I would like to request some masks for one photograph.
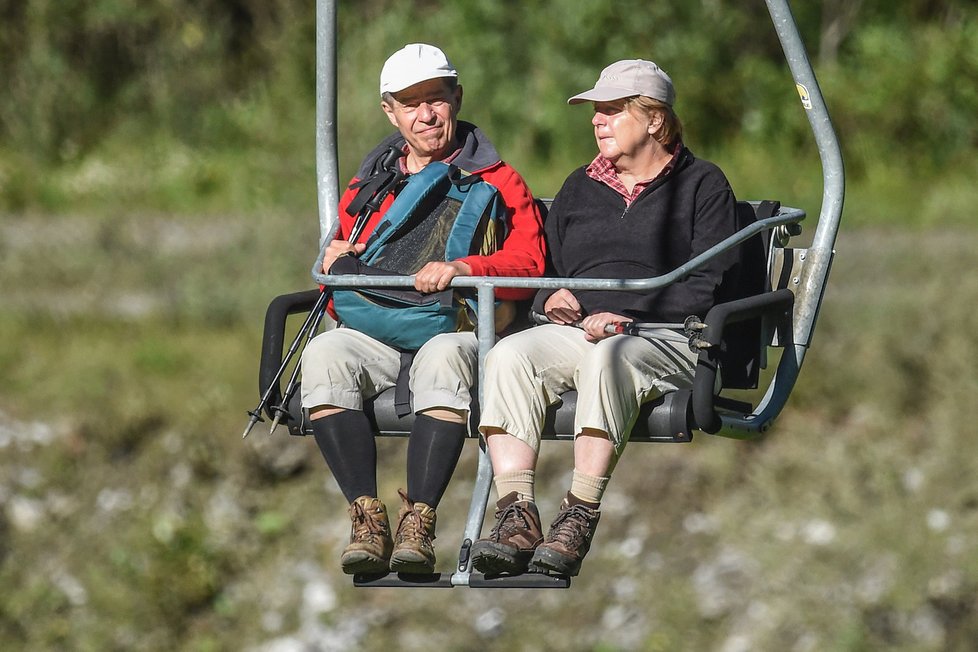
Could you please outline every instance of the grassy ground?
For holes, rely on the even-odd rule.
[[[0,219],[0,266],[4,307],[0,318],[0,580],[0,648],[29,650],[558,649],[585,650],[971,650],[978,641],[978,565],[971,554],[978,534],[978,484],[972,471],[976,384],[978,281],[969,273],[978,259],[978,232],[966,227],[925,230],[868,226],[844,230],[815,341],[787,410],[766,440],[743,443],[701,435],[687,446],[637,445],[630,448],[612,482],[596,544],[572,590],[555,592],[356,590],[335,564],[349,530],[341,499],[312,442],[258,431],[243,443],[238,436],[253,403],[261,318],[268,298],[307,286],[312,253],[283,265],[284,252],[305,250],[317,234],[297,232],[295,216],[183,218],[166,215],[100,217],[9,215]],[[457,554],[478,449],[470,441],[439,515],[438,553],[445,570]],[[570,446],[550,443],[539,472],[542,509],[552,512],[568,482]],[[383,440],[382,496],[391,504],[403,482],[403,440]]]

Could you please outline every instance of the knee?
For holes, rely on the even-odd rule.
[[[600,341],[589,351],[585,358],[585,364],[595,369],[607,368],[622,361],[623,357],[623,353],[614,338],[610,338]]]
[[[453,365],[474,365],[477,352],[473,337],[471,341],[462,334],[453,333],[436,336],[424,344],[418,351],[415,357],[415,365],[435,364],[442,365],[446,364]]]
[[[412,390],[416,384],[422,387],[438,387],[453,388],[471,385],[475,378],[477,358],[475,353],[458,338],[447,336],[438,336],[427,343],[417,353],[412,364],[411,372]]]
[[[350,371],[360,364],[357,356],[353,355],[348,348],[333,340],[338,338],[330,338],[327,333],[312,339],[303,350],[301,361],[304,374],[328,370],[343,370]]]
[[[536,367],[529,353],[522,347],[514,345],[503,338],[491,349],[486,357],[486,378],[493,378],[492,383],[499,382],[507,383],[507,378],[516,379],[528,379],[536,377]]]
[[[517,373],[525,373],[530,370],[532,366],[523,348],[514,344],[511,338],[503,338],[491,348],[486,358],[486,373],[496,373],[506,375]]]

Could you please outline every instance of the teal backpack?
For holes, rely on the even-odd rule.
[[[469,255],[487,255],[496,251],[504,238],[506,209],[498,189],[475,174],[467,174],[456,166],[432,161],[416,174],[410,175],[366,243],[366,249],[359,257],[345,256],[338,259],[329,270],[329,274],[412,275],[430,260],[451,261]],[[415,351],[431,338],[441,333],[472,330],[474,322],[472,294],[450,289],[434,294],[423,294],[411,288],[337,289],[333,293],[333,307],[342,325],[364,333],[401,351]]]

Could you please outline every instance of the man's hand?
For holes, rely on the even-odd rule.
[[[630,318],[608,312],[603,312],[589,315],[581,321],[580,326],[586,332],[586,341],[595,342],[613,336],[613,333],[605,333],[606,325],[633,321]]]
[[[471,276],[471,269],[469,265],[461,261],[442,262],[434,261],[426,263],[415,275],[415,289],[428,294],[445,290],[455,276]]]
[[[328,274],[330,268],[337,258],[346,255],[357,255],[362,254],[366,247],[366,244],[362,243],[353,244],[347,241],[337,240],[333,240],[328,245],[324,254],[323,267],[323,273]]]
[[[555,324],[567,325],[573,325],[580,321],[582,316],[581,307],[578,301],[571,291],[564,289],[560,289],[549,296],[544,306],[545,315],[548,319]]]

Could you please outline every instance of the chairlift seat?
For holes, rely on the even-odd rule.
[[[706,316],[706,338],[713,346],[700,352],[692,388],[669,393],[647,402],[642,407],[628,441],[635,442],[683,443],[691,441],[694,429],[715,434],[720,428],[719,410],[748,416],[754,406],[723,397],[723,389],[757,389],[760,368],[765,364],[767,346],[783,346],[788,338],[793,294],[785,286],[792,277],[790,261],[798,250],[783,250],[774,256],[770,238],[759,234],[742,243],[741,263],[734,268],[731,285],[750,291],[750,295],[717,304]],[[281,361],[287,316],[310,310],[319,294],[318,289],[275,297],[266,314],[259,378],[260,393],[269,386]],[[395,389],[391,387],[365,402],[364,410],[379,436],[407,436],[414,421],[414,414],[398,415],[394,403]],[[577,394],[573,389],[561,396],[561,401],[548,409],[542,437],[546,440],[572,440]],[[308,415],[302,410],[298,391],[292,397],[283,421],[293,435],[311,435]],[[742,228],[753,222],[762,210],[766,216],[781,210],[778,202],[737,202],[738,227]],[[469,426],[470,436],[476,437],[479,413],[477,401],[473,401]],[[274,388],[267,412],[280,403],[281,392]]]

